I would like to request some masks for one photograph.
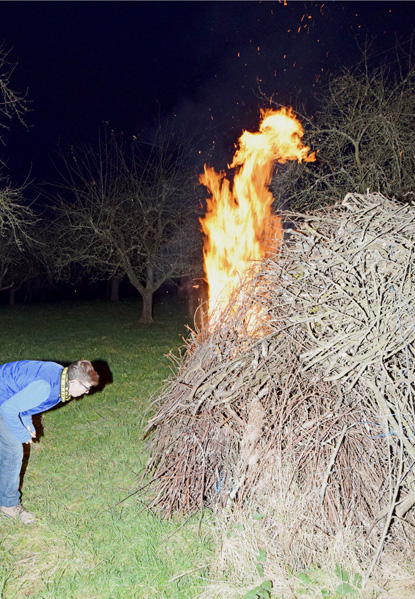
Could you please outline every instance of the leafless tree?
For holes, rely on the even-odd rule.
[[[40,281],[43,281],[43,285],[47,282],[46,275],[46,270],[41,259],[41,246],[39,246],[35,252],[32,251],[33,247],[27,246],[17,246],[12,238],[6,239],[3,237],[0,244],[0,291],[7,291],[9,295],[9,304],[14,306],[16,293],[23,288],[26,288],[27,295],[34,287],[38,286]]]
[[[413,198],[413,174],[415,170],[415,66],[412,61],[412,47],[405,53],[401,47],[380,66],[371,67],[370,48],[363,49],[361,63],[353,68],[345,68],[339,75],[331,77],[327,86],[319,99],[319,108],[312,118],[302,115],[302,120],[305,130],[305,141],[317,155],[316,163],[302,164],[290,163],[279,168],[272,184],[272,189],[278,203],[302,210],[342,199],[347,192],[365,193],[369,190],[400,199]]]
[[[8,175],[4,174],[6,167],[4,161],[0,159],[0,212],[0,290],[17,288],[31,275],[32,269],[29,264],[33,265],[34,251],[40,245],[34,230],[38,220],[33,210],[26,200],[25,193],[27,182],[18,188],[12,185]],[[10,78],[15,66],[8,61],[9,52],[3,44],[0,48],[0,132],[8,130],[11,119],[17,118],[20,123],[24,125],[24,116],[27,111],[27,106],[24,96],[12,90],[10,82]],[[0,133],[0,142],[5,146],[4,137]]]
[[[127,278],[140,294],[143,300],[142,323],[152,323],[153,295],[165,281],[188,274],[195,266],[200,253],[194,187],[197,180],[189,170],[188,147],[176,138],[172,130],[159,128],[151,143],[145,144],[136,139],[126,143],[122,135],[104,131],[100,136],[97,145],[72,149],[63,159],[59,183],[55,184],[55,209],[58,219],[54,225],[55,266],[62,277],[68,277],[74,264],[80,265],[91,274],[109,280],[114,277]]]
[[[0,291],[9,290],[11,293],[21,288],[23,284],[39,274],[41,267],[42,257],[45,253],[42,239],[43,231],[40,218],[25,197],[26,183],[19,188],[12,186],[7,178],[0,178]]]
[[[16,65],[9,61],[10,50],[3,43],[0,47],[0,117],[0,129],[4,131],[8,130],[10,121],[16,117],[22,125],[25,125],[24,116],[28,112],[28,108],[25,96],[17,92],[12,90],[10,79]],[[0,142],[4,144],[3,136],[0,134]]]

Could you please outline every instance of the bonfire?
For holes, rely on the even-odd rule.
[[[148,465],[154,486],[153,504],[169,515],[174,511],[189,512],[205,506],[216,507],[241,504],[248,500],[260,502],[269,494],[290,505],[295,500],[302,502],[301,516],[289,523],[296,552],[295,538],[304,527],[331,538],[346,526],[359,531],[376,563],[386,541],[408,551],[414,542],[415,465],[414,361],[415,345],[415,293],[413,283],[415,224],[415,208],[375,194],[348,194],[341,204],[309,214],[283,215],[293,224],[274,252],[246,275],[213,326],[191,332],[182,355],[176,358],[175,374],[157,400],[158,408],[149,423],[151,460]],[[253,307],[260,308],[255,334],[245,326]]]
[[[301,143],[302,127],[291,111],[282,110],[277,113],[265,113],[258,134],[243,133],[231,167],[235,169],[234,183],[206,166],[201,181],[211,193],[202,225],[205,236],[205,269],[209,287],[208,316],[203,327],[191,330],[182,354],[174,357],[174,373],[156,402],[156,410],[148,425],[151,460],[147,463],[153,490],[151,505],[167,514],[192,512],[206,506],[219,509],[250,505],[265,506],[268,529],[274,530],[273,540],[295,563],[310,564],[318,552],[327,550],[329,540],[350,530],[357,542],[359,563],[370,563],[365,574],[367,581],[386,544],[409,555],[415,540],[415,407],[414,403],[415,301],[413,278],[415,239],[415,207],[388,199],[379,193],[347,194],[343,202],[306,214],[274,214],[269,188],[275,161],[313,162],[315,156]]]

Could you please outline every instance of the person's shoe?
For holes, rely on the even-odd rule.
[[[15,506],[10,507],[0,506],[0,511],[5,515],[10,518],[14,519],[18,519],[25,524],[33,523],[36,519],[36,516],[24,509],[21,503],[20,503]]]

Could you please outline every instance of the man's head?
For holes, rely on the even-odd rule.
[[[86,393],[89,393],[90,387],[98,385],[99,377],[97,373],[90,362],[86,360],[79,360],[68,365],[68,370],[69,392],[72,397],[78,397]]]

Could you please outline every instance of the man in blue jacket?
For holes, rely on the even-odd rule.
[[[60,402],[68,401],[72,397],[78,397],[89,392],[91,387],[98,385],[99,378],[91,363],[86,360],[79,360],[64,368],[60,363],[25,360],[3,364],[0,368],[0,512],[11,518],[19,519],[26,524],[35,521],[35,516],[25,510],[20,502],[19,482],[23,458],[23,443],[31,443],[36,436],[32,420],[32,415],[46,411]]]

